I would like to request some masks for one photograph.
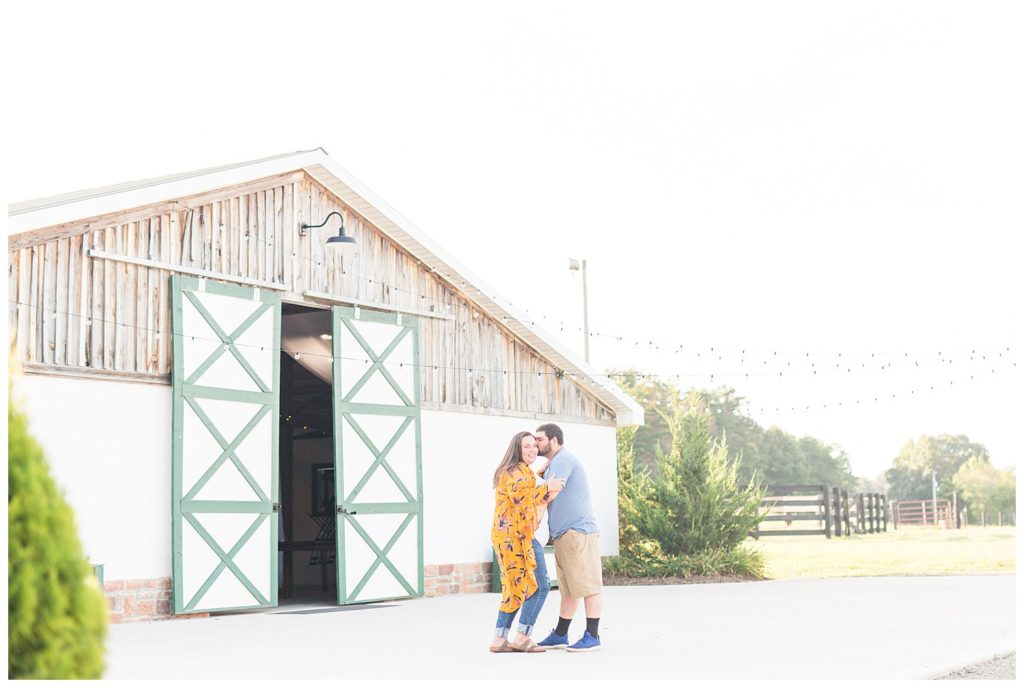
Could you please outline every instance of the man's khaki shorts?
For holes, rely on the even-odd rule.
[[[576,599],[600,593],[602,589],[602,573],[598,537],[598,533],[586,534],[572,530],[568,530],[554,541],[555,552],[557,583],[561,596]]]

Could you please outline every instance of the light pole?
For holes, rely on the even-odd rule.
[[[587,266],[586,259],[578,260],[570,257],[569,262],[569,271],[581,271],[582,275],[583,291],[583,320],[585,361],[589,364],[589,336],[587,284],[586,273]]]

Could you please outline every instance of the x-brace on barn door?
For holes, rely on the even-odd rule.
[[[267,607],[277,605],[278,477],[280,297],[277,293],[181,276],[172,276],[172,557],[174,614]]]
[[[338,597],[341,604],[418,596],[423,595],[423,559],[422,484],[420,448],[420,407],[417,320],[400,314],[376,312],[346,307],[333,307],[334,404],[334,427],[338,554]]]

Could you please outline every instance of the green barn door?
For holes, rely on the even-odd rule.
[[[278,477],[280,296],[273,292],[172,275],[173,388],[172,421],[172,554],[174,613],[269,607],[277,605]]]
[[[423,559],[422,486],[420,455],[420,423],[417,321],[411,317],[343,307],[332,308],[334,370],[334,433],[338,554],[338,596],[340,604],[410,597],[423,595]]]

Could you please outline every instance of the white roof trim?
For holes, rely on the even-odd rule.
[[[8,236],[82,219],[171,200],[285,172],[304,168],[303,158],[314,160],[327,156],[321,149],[276,156],[253,161],[86,190],[44,198],[9,204]]]
[[[531,324],[530,318],[503,299],[481,279],[449,254],[412,223],[330,158],[323,149],[315,149],[238,164],[100,188],[9,205],[8,236],[86,218],[162,202],[300,169],[318,181],[424,264],[450,282],[483,311],[497,319],[554,365],[572,376],[615,413],[617,426],[643,425],[644,409],[605,375],[577,357],[543,329]],[[445,275],[465,282],[463,288]]]

